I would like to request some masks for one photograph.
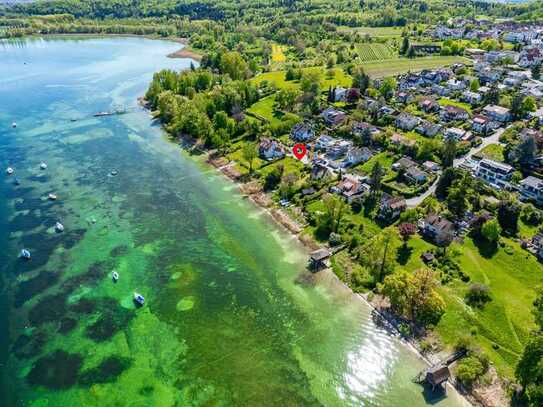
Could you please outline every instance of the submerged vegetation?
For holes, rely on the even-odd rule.
[[[388,302],[403,335],[422,338],[429,334],[439,338],[425,350],[467,349],[467,357],[454,369],[459,380],[468,388],[484,385],[494,368],[502,377],[516,378],[524,389],[514,396],[531,405],[540,405],[542,378],[538,368],[541,358],[540,294],[536,294],[541,266],[523,252],[520,241],[542,224],[541,211],[530,204],[518,204],[510,194],[493,188],[455,163],[483,142],[481,137],[467,139],[468,122],[488,104],[506,105],[516,122],[526,121],[539,105],[533,97],[491,86],[478,103],[463,99],[465,94],[455,90],[424,104],[436,91],[434,87],[418,94],[400,83],[399,75],[454,66],[445,70],[446,78],[436,81],[437,89],[458,86],[476,93],[482,88],[466,52],[507,51],[519,46],[488,38],[434,40],[428,30],[438,24],[454,29],[454,18],[463,18],[471,31],[482,20],[510,19],[527,22],[543,15],[541,2],[513,5],[493,2],[395,1],[270,1],[126,1],[54,0],[0,8],[0,35],[7,38],[38,34],[130,34],[182,39],[202,59],[184,71],[163,70],[155,74],[144,98],[172,138],[190,141],[197,151],[211,150],[210,161],[229,169],[231,178],[255,184],[264,206],[275,206],[297,222],[293,230],[312,245],[327,245],[336,251],[331,262],[333,271],[354,290]],[[58,292],[43,296],[31,308],[27,319],[39,329],[56,320],[63,335],[82,328],[86,339],[103,343],[128,327],[135,314],[108,297],[70,302],[68,297],[82,284],[92,287],[112,266],[96,262],[87,272],[63,281]],[[82,357],[59,350],[39,359],[28,377],[30,383],[54,389],[111,382],[134,362],[128,358],[112,356],[82,371]],[[519,137],[523,123],[505,129],[499,141],[478,150],[474,158],[507,162],[514,167],[517,182],[527,175],[538,150],[534,138]],[[295,142],[309,143],[319,135],[342,140],[358,154],[370,152],[365,161],[302,164],[288,154]],[[18,308],[60,281],[61,274],[44,271],[20,284],[14,299]],[[40,354],[48,335],[43,330],[33,338],[21,334],[13,348],[18,357],[29,358]],[[175,301],[176,311],[190,311],[196,303],[193,295]],[[425,222],[439,225],[444,230],[427,234]],[[363,183],[367,192],[351,195],[348,189]],[[444,127],[462,136],[435,136]],[[85,327],[79,327],[78,314],[92,319]],[[125,254],[129,247],[112,249],[113,257]],[[435,124],[440,127],[432,137],[423,132]],[[344,177],[343,168],[349,168],[351,179]],[[429,171],[417,171],[423,163]],[[405,198],[415,200],[408,208]],[[514,61],[506,59],[500,68]],[[355,161],[351,153],[345,160]],[[54,366],[60,360],[63,369]]]

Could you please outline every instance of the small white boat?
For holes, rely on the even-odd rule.
[[[6,170],[6,172],[8,175],[12,175],[14,173],[14,169],[12,167],[8,167]]]
[[[40,169],[44,170],[47,169],[47,164],[44,162],[43,161],[40,165]]]
[[[17,123],[15,122],[12,123],[12,128],[16,128],[17,127]]]
[[[29,250],[27,249],[22,249],[20,255],[20,257],[26,260],[30,260],[31,258],[31,254]]]
[[[58,198],[56,194],[51,193],[48,195],[48,199],[51,200],[57,200],[57,198]]]
[[[136,292],[134,292],[134,300],[137,305],[142,306],[143,306],[145,302],[145,298],[140,294]]]
[[[112,279],[115,283],[116,282],[119,280],[119,274],[115,271],[113,271],[112,274]]]
[[[55,227],[55,231],[59,233],[64,231],[64,227],[60,222],[56,222]]]

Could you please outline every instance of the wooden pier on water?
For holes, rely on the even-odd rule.
[[[449,366],[466,355],[468,351],[464,350],[460,350],[452,354],[446,359],[420,372],[413,380],[415,382],[421,384],[428,384],[432,386],[432,392],[437,388],[435,387],[440,387],[443,383],[447,382],[450,377],[450,373]]]

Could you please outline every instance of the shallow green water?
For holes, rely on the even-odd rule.
[[[427,404],[421,388],[410,381],[423,366],[406,347],[373,323],[368,307],[327,273],[313,277],[304,272],[307,254],[291,237],[273,225],[264,212],[240,198],[233,185],[165,139],[160,130],[138,106],[135,99],[143,94],[153,72],[163,67],[186,68],[190,61],[169,59],[164,56],[178,48],[177,44],[132,38],[74,40],[35,40],[0,44],[0,157],[1,171],[0,232],[3,302],[0,364],[4,373],[0,404],[43,406],[159,406],[214,405],[219,406],[318,405],[421,406]],[[95,119],[93,113],[117,106],[130,107],[129,114]],[[146,296],[146,306],[136,310],[131,298],[135,290]],[[450,389],[448,399],[434,402],[442,406],[462,405]],[[24,263],[16,257],[23,246],[32,250],[32,260]],[[58,220],[65,225],[64,233],[55,233],[53,227]],[[117,285],[110,280],[113,269],[121,275]],[[8,164],[16,170],[10,178],[3,173]],[[46,200],[49,193],[58,194],[58,201]],[[41,160],[48,164],[46,171],[39,168]],[[13,184],[15,176],[21,180],[20,187]]]

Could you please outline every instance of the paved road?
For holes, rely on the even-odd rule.
[[[499,139],[500,137],[507,128],[501,128],[496,130],[492,135],[482,139],[482,143],[480,145],[473,148],[465,155],[462,157],[454,160],[453,165],[454,167],[458,167],[469,159],[474,155],[480,152],[487,146],[491,144],[500,144]],[[414,208],[421,204],[428,196],[433,195],[436,189],[440,174],[438,172],[438,176],[432,185],[422,194],[412,198],[406,200],[407,208]]]

